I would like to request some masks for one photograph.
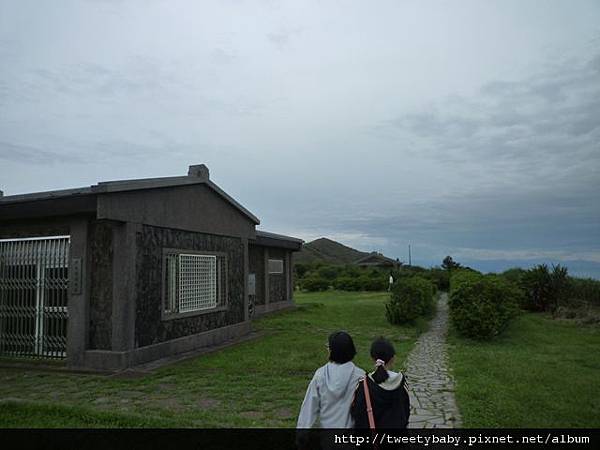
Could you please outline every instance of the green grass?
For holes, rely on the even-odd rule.
[[[449,338],[449,357],[456,383],[457,402],[466,427],[600,427],[600,329],[592,327],[579,327],[575,324],[554,320],[543,314],[525,313],[516,320],[502,336],[492,342],[477,342],[462,338],[451,332]]]
[[[298,310],[278,314],[255,321],[254,328],[265,334],[261,338],[159,369],[142,378],[126,379],[107,376],[9,368],[0,368],[0,427],[290,427],[294,426],[305,390],[316,368],[325,363],[327,356],[325,345],[328,334],[337,329],[347,330],[354,338],[359,354],[354,362],[363,367],[372,367],[367,351],[373,338],[383,335],[393,340],[398,353],[397,360],[403,361],[416,340],[416,328],[392,326],[386,322],[384,303],[388,300],[389,293],[360,293],[327,292],[297,295]]]
[[[122,428],[143,427],[160,428],[177,427],[182,425],[179,421],[150,417],[134,414],[125,414],[94,410],[86,407],[52,405],[41,403],[29,403],[13,401],[0,402],[0,424],[7,428],[96,428],[101,427]]]

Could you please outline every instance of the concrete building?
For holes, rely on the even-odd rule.
[[[118,370],[240,337],[249,332],[252,314],[272,311],[293,305],[293,252],[301,248],[302,240],[256,230],[260,220],[211,181],[207,166],[189,166],[188,176],[104,182],[84,188],[0,197],[0,356],[64,359],[68,367],[107,370]]]

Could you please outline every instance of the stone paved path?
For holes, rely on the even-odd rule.
[[[408,357],[405,373],[409,387],[411,406],[411,414],[408,428],[452,428],[461,426],[461,420],[454,396],[454,384],[448,370],[446,344],[446,336],[448,324],[448,317],[447,294],[442,292],[437,307],[437,313],[430,325],[430,329],[419,337],[415,347]]]

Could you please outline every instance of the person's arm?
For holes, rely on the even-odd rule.
[[[316,372],[307,389],[300,411],[297,423],[297,428],[311,428],[315,423],[318,417],[320,409],[320,401],[317,383],[317,374]]]

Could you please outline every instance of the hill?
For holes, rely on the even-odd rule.
[[[350,264],[369,254],[362,252],[329,239],[323,237],[310,242],[303,245],[302,250],[294,255],[294,259],[295,263],[305,263],[323,262],[331,264]]]

